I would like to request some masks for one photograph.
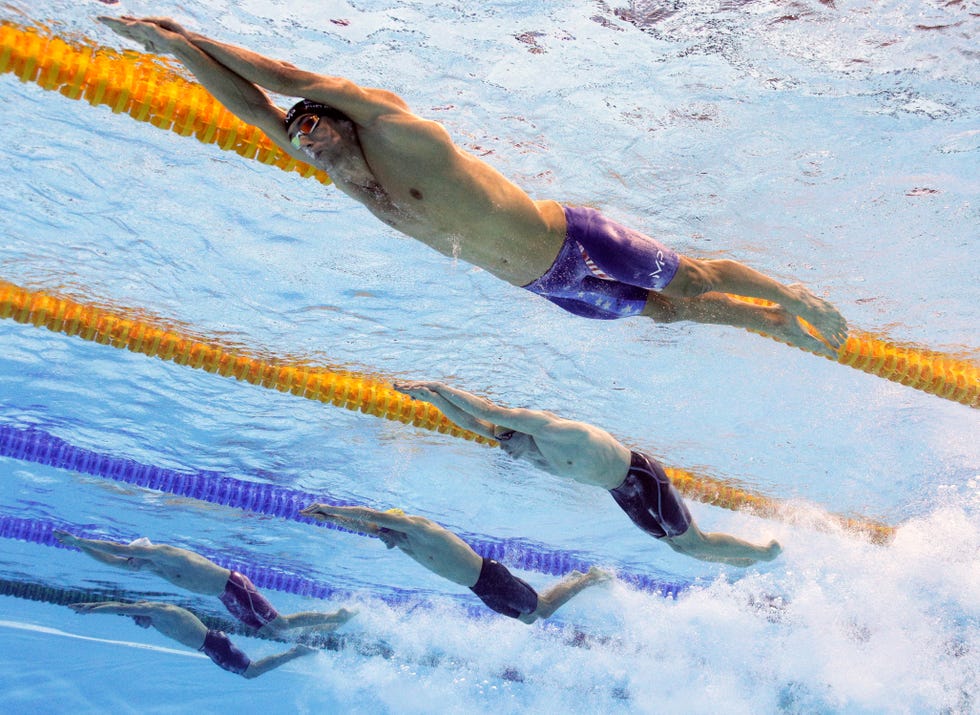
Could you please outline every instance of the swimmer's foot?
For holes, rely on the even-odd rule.
[[[591,566],[588,573],[582,575],[583,582],[592,583],[599,583],[611,580],[615,577],[612,572],[601,569],[595,566]]]
[[[825,300],[815,295],[802,284],[792,284],[786,289],[795,300],[795,305],[787,307],[814,327],[823,337],[832,349],[836,351],[844,344],[848,336],[848,330],[846,320],[835,307]]]
[[[838,356],[838,350],[828,345],[805,330],[796,316],[779,307],[764,309],[768,314],[767,319],[768,325],[759,329],[770,336],[794,346],[821,356],[836,360]]]
[[[765,561],[771,561],[778,557],[782,552],[782,546],[775,540],[771,540],[765,548],[764,553],[761,555],[760,560]]]

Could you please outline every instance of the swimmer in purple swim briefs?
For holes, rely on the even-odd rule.
[[[361,203],[384,223],[444,254],[460,258],[516,286],[523,287],[580,316],[607,319],[643,315],[659,322],[690,321],[731,325],[770,334],[789,343],[834,359],[847,337],[846,321],[834,307],[799,284],[786,285],[733,260],[703,260],[681,256],[656,240],[618,224],[593,209],[564,206],[552,200],[535,200],[488,164],[456,146],[443,126],[415,115],[400,97],[386,90],[362,87],[347,79],[302,71],[290,64],[204,37],[164,18],[101,17],[101,21],[122,36],[142,44],[148,51],[175,55],[224,106],[245,122],[260,128],[289,155],[329,172],[337,188]],[[287,113],[273,104],[264,90],[302,99]],[[764,299],[776,305],[764,307],[733,299],[729,294]],[[796,318],[803,318],[823,336],[822,341],[807,333]]]
[[[365,507],[343,506],[315,503],[300,510],[302,515],[339,526],[352,531],[379,538],[389,549],[397,548],[432,572],[455,583],[468,588],[494,611],[529,624],[550,617],[555,611],[588,586],[610,578],[609,574],[594,567],[586,574],[573,571],[561,581],[540,593],[495,560],[482,557],[459,537],[435,522],[421,516],[407,515],[400,509],[381,511]]]
[[[434,405],[459,427],[496,440],[511,457],[524,460],[552,474],[605,489],[639,528],[678,552],[698,559],[744,567],[759,561],[771,561],[782,551],[775,539],[765,545],[755,545],[726,534],[702,532],[696,525],[681,497],[660,465],[647,455],[628,449],[607,432],[591,425],[565,419],[544,411],[502,407],[483,398],[438,382],[395,382],[395,389],[418,400]]]
[[[217,666],[251,680],[298,657],[315,653],[315,649],[302,645],[297,645],[285,652],[253,661],[230,641],[227,635],[221,631],[210,630],[190,611],[175,605],[148,601],[127,603],[103,602],[69,604],[71,608],[81,615],[93,614],[120,615],[133,618],[137,625],[146,628],[153,627],[166,637],[206,654]]]
[[[199,594],[218,597],[232,615],[248,626],[265,633],[277,633],[296,628],[307,628],[322,631],[334,630],[354,616],[353,610],[341,609],[333,613],[309,612],[281,615],[244,574],[225,568],[192,551],[163,544],[154,544],[144,537],[127,544],[78,537],[61,530],[54,530],[54,535],[64,546],[75,547],[102,563],[133,571],[147,570],[186,590]]]

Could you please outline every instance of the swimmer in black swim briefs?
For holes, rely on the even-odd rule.
[[[525,623],[550,617],[556,610],[586,587],[610,576],[595,567],[585,574],[573,571],[561,581],[539,594],[528,584],[515,576],[495,560],[481,557],[459,537],[433,521],[419,516],[407,515],[400,509],[381,511],[364,507],[334,506],[315,502],[302,510],[301,515],[337,525],[349,530],[377,537],[390,549],[397,548],[434,573],[471,590],[492,610]]]
[[[352,617],[355,613],[344,608],[332,613],[320,612],[303,612],[285,615],[280,614],[245,575],[225,568],[190,550],[163,544],[154,544],[144,536],[127,544],[103,540],[83,538],[55,529],[54,536],[65,546],[77,548],[102,563],[134,571],[147,570],[188,591],[219,598],[231,614],[248,626],[267,633],[277,633],[295,628],[315,628],[322,631],[334,630]]]
[[[338,189],[362,204],[382,222],[446,255],[470,263],[515,286],[526,287],[574,313],[598,319],[642,315],[664,322],[683,320],[732,325],[762,332],[832,359],[847,338],[846,320],[831,304],[799,285],[786,285],[734,260],[706,260],[677,255],[647,236],[613,223],[592,209],[564,207],[555,200],[535,200],[489,164],[455,144],[444,126],[414,114],[400,97],[387,90],[361,86],[346,78],[311,73],[280,61],[191,32],[169,18],[100,18],[102,23],[153,52],[174,54],[222,105],[246,123],[261,129],[286,155],[327,172]],[[287,112],[274,105],[266,91],[301,99]],[[775,305],[765,307],[732,299],[730,295],[764,299]],[[823,338],[817,339],[804,330],[797,318],[807,321]]]
[[[162,634],[182,644],[205,653],[219,667],[249,679],[257,677],[298,657],[315,653],[314,649],[304,645],[297,645],[285,652],[263,658],[257,661],[251,661],[246,654],[233,644],[224,632],[208,629],[192,612],[171,604],[146,601],[131,603],[113,602],[82,603],[70,604],[71,608],[80,614],[96,614],[121,615],[133,618],[136,624],[144,628],[153,627]]]
[[[635,524],[676,551],[699,559],[743,566],[774,559],[782,551],[775,539],[764,545],[755,545],[723,533],[704,533],[696,526],[685,504],[660,465],[650,457],[628,449],[607,432],[589,424],[564,419],[545,411],[502,407],[486,399],[439,382],[395,382],[395,389],[414,398],[434,405],[459,427],[498,441],[501,448],[514,458],[525,460],[552,474],[606,489]]]

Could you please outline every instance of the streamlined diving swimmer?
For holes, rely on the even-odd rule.
[[[389,549],[397,548],[432,572],[469,589],[494,611],[529,624],[550,617],[555,611],[588,586],[610,578],[609,574],[593,566],[586,575],[574,570],[560,582],[539,593],[523,580],[516,577],[504,566],[495,560],[482,557],[458,536],[435,522],[424,517],[404,514],[400,509],[381,511],[366,507],[336,506],[314,502],[300,511],[302,515],[339,526],[355,532],[379,538]]]
[[[834,358],[848,335],[845,320],[834,307],[799,284],[786,285],[733,260],[703,260],[680,255],[659,241],[618,223],[593,208],[566,206],[552,200],[534,200],[494,168],[456,145],[442,125],[415,115],[398,95],[386,90],[363,87],[346,78],[316,74],[195,33],[166,18],[101,17],[101,21],[122,36],[142,44],[148,51],[175,55],[224,106],[245,122],[259,127],[289,155],[329,172],[339,190],[361,203],[384,223],[444,254],[460,258],[508,282],[542,296],[572,314],[602,320],[644,315],[659,322],[690,321],[730,325],[760,331],[812,352]],[[274,105],[264,90],[303,99],[286,112]],[[763,307],[732,299],[728,294],[765,299],[777,305]],[[823,339],[812,337],[796,319],[801,317],[819,331]]]
[[[585,423],[564,419],[546,411],[502,407],[489,400],[439,382],[395,382],[394,389],[415,399],[434,405],[459,427],[498,441],[501,448],[512,457],[526,461],[549,473],[605,489],[639,528],[678,552],[702,560],[744,567],[759,561],[772,561],[782,551],[775,539],[764,545],[755,545],[726,534],[702,532],[694,522],[687,507],[659,463],[645,454],[628,449],[606,431]]]
[[[297,658],[315,653],[315,649],[301,644],[296,645],[288,651],[253,661],[241,650],[233,644],[224,632],[210,629],[191,612],[176,605],[146,601],[127,603],[111,601],[69,604],[71,608],[81,615],[94,614],[130,616],[139,627],[148,628],[153,627],[166,637],[206,654],[219,667],[249,679],[256,678]]]
[[[245,575],[220,566],[201,555],[189,550],[164,544],[154,544],[144,536],[128,544],[79,537],[62,530],[54,530],[53,535],[65,546],[77,548],[94,559],[111,566],[133,571],[147,570],[184,589],[199,594],[218,597],[230,613],[243,623],[265,634],[274,634],[297,628],[333,631],[354,616],[355,612],[345,609],[330,613],[318,612],[303,612],[286,615],[280,614]]]

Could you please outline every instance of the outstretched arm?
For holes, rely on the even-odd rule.
[[[382,113],[409,111],[403,100],[394,93],[384,90],[363,88],[347,78],[319,74],[299,69],[289,63],[269,58],[249,50],[214,40],[198,33],[189,32],[168,20],[187,40],[214,60],[246,80],[274,92],[293,97],[301,97],[333,107],[344,113],[356,124],[366,125]]]
[[[407,531],[413,528],[420,517],[411,516],[395,512],[384,512],[367,507],[345,506],[337,506],[321,503],[314,503],[299,511],[302,515],[323,521],[338,523],[338,520],[354,524],[353,529],[370,534],[377,534],[377,526],[385,527],[401,531]],[[345,522],[340,524],[346,526]]]
[[[305,161],[309,158],[290,144],[288,134],[282,124],[286,113],[274,105],[268,96],[258,86],[219,62],[197,47],[185,35],[168,28],[175,27],[182,30],[178,24],[152,18],[144,20],[129,17],[117,18],[100,16],[99,20],[121,36],[139,43],[151,52],[172,54],[185,64],[206,89],[225,107],[243,121],[258,127],[284,151],[297,160]]]
[[[123,568],[127,566],[129,558],[136,555],[138,548],[130,545],[107,541],[82,538],[61,530],[54,530],[53,534],[57,540],[66,546],[77,548],[89,556],[103,563],[116,567]]]
[[[540,430],[557,422],[558,418],[546,412],[521,408],[510,408],[499,406],[487,399],[439,382],[396,382],[394,386],[396,390],[417,399],[434,404],[445,412],[447,417],[458,425],[492,438],[494,425],[533,435]],[[480,429],[475,429],[466,424],[462,424],[460,420],[471,423]],[[448,407],[448,413],[442,406]]]
[[[111,601],[105,602],[90,602],[69,604],[70,608],[80,614],[89,614],[93,613],[111,615],[140,616],[152,616],[158,609],[157,604],[149,603],[127,603]]]
[[[318,521],[334,525],[343,528],[352,532],[368,536],[378,536],[379,530],[378,525],[368,522],[362,522],[346,517],[334,514],[329,514],[321,510],[321,507],[328,506],[317,503],[314,503],[301,510],[300,514]]]
[[[452,403],[430,386],[438,383],[405,382],[397,381],[393,384],[395,390],[416,400],[433,405],[438,409],[453,423],[462,429],[467,430],[488,438],[494,438],[494,423],[476,417]]]
[[[259,127],[284,150],[297,159],[304,160],[308,157],[291,147],[283,122],[286,113],[273,104],[262,88],[288,96],[300,97],[331,106],[342,112],[357,125],[368,125],[379,116],[395,112],[407,112],[407,106],[396,94],[383,90],[363,88],[348,79],[303,71],[288,63],[272,59],[246,49],[218,42],[197,33],[190,32],[169,18],[136,18],[125,16],[121,18],[99,17],[101,21],[122,36],[140,43],[149,51],[170,53],[182,61],[213,96],[243,121]]]

